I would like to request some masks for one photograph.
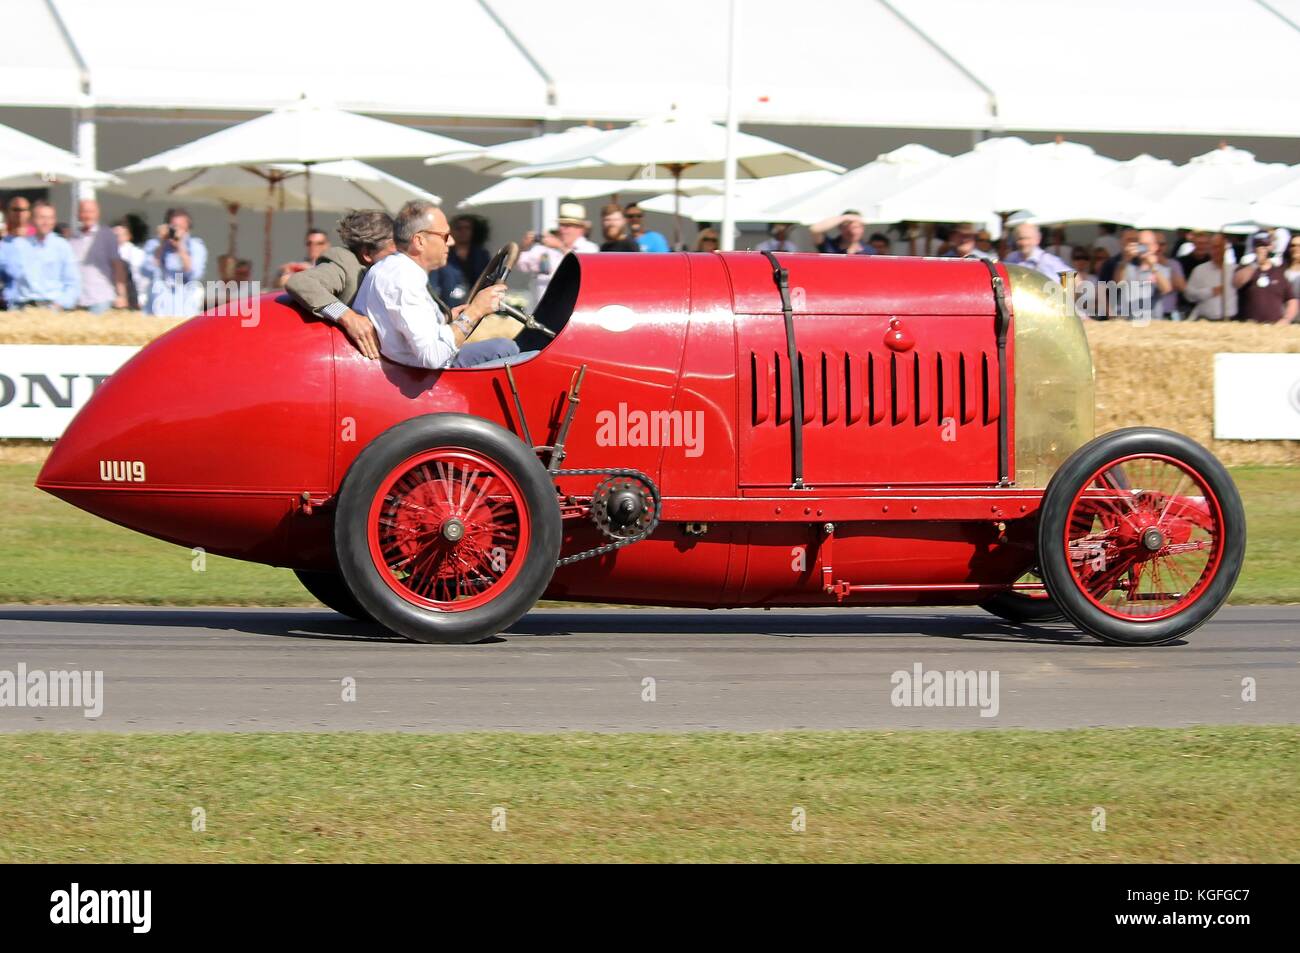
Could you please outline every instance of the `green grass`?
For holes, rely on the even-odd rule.
[[[147,537],[99,519],[34,488],[38,465],[0,463],[0,603],[123,603],[193,605],[317,605],[290,571],[208,555],[204,572],[195,572],[190,550]]]
[[[1293,727],[1224,727],[1220,728],[970,732],[807,732],[758,734],[602,735],[197,734],[191,735],[28,734],[0,736],[0,861],[116,862],[255,861],[983,861],[1300,862],[1300,729]],[[492,830],[493,808],[505,808],[506,832]],[[206,832],[192,831],[193,808],[206,812]],[[792,810],[806,811],[806,831],[792,831]],[[1092,830],[1096,807],[1106,810],[1106,831]]]
[[[139,535],[94,517],[33,488],[37,466],[11,463],[0,466],[0,602],[298,606],[316,605],[289,571],[209,555],[205,572],[194,572],[191,551]],[[1249,544],[1247,558],[1233,601],[1240,603],[1300,602],[1300,479],[1300,472],[1285,468],[1242,468],[1232,471],[1247,505]]]
[[[1235,603],[1261,603],[1300,602],[1300,470],[1271,467],[1247,467],[1230,471],[1244,499],[1248,526],[1247,554],[1242,574],[1232,597]]]

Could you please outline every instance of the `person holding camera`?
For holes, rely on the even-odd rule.
[[[166,212],[166,224],[159,226],[156,237],[145,243],[142,272],[150,281],[150,296],[144,311],[157,316],[191,317],[202,311],[205,296],[202,281],[208,255],[205,242],[191,234],[192,218],[183,208],[172,208]]]
[[[1172,272],[1169,266],[1160,260],[1158,236],[1151,230],[1143,230],[1135,233],[1127,232],[1113,275],[1113,281],[1130,283],[1127,298],[1130,318],[1154,319],[1164,317],[1161,301],[1175,289]]]
[[[1290,324],[1295,320],[1299,303],[1282,267],[1275,262],[1272,255],[1272,237],[1266,230],[1253,234],[1251,241],[1253,255],[1246,257],[1233,275],[1233,283],[1240,293],[1239,315],[1242,320],[1273,324]]]

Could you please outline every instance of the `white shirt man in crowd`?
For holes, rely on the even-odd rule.
[[[760,252],[787,253],[798,252],[798,246],[790,239],[796,227],[793,223],[770,223],[768,231],[768,238],[755,246],[754,250]]]
[[[119,254],[118,239],[111,229],[100,225],[100,209],[96,200],[83,198],[78,204],[79,231],[68,241],[79,266],[81,288],[78,306],[94,313],[102,313],[111,308],[122,309],[128,307],[126,267]]]
[[[584,206],[578,203],[562,203],[559,208],[556,233],[547,234],[538,239],[535,232],[529,231],[524,235],[516,267],[521,272],[534,275],[532,287],[535,302],[541,299],[553,274],[565,256],[571,252],[579,253],[598,252],[599,247],[584,236],[589,225]]]
[[[433,297],[428,284],[429,272],[446,264],[453,241],[445,214],[431,202],[413,201],[405,204],[394,219],[394,240],[398,251],[377,261],[368,270],[352,305],[353,310],[367,316],[376,328],[381,355],[398,364],[429,369],[471,366],[519,354],[514,340],[498,338],[465,344],[480,319],[497,311],[507,287],[501,283],[481,290],[471,303],[446,311]]]
[[[1238,315],[1238,302],[1237,289],[1230,280],[1225,286],[1224,277],[1225,267],[1233,268],[1227,261],[1228,243],[1222,234],[1212,236],[1210,243],[1210,259],[1194,267],[1182,294],[1195,305],[1190,316],[1194,319],[1216,320],[1233,319]]]
[[[1070,266],[1055,255],[1041,248],[1042,235],[1039,227],[1031,223],[1022,223],[1015,228],[1013,236],[1017,248],[1004,259],[1007,264],[1019,264],[1033,269],[1054,280],[1063,272],[1072,270]]]

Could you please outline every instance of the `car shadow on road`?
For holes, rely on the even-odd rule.
[[[410,644],[407,640],[374,623],[358,622],[327,609],[263,610],[227,607],[178,607],[156,608],[105,606],[64,607],[42,606],[0,606],[0,621],[52,622],[67,625],[80,625],[171,628],[274,636],[310,640]]]
[[[916,636],[994,642],[1101,645],[1090,637],[1066,624],[1032,625],[1018,626],[993,617],[938,612],[898,614],[886,610],[864,611],[832,611],[823,613],[770,611],[763,614],[701,611],[697,613],[665,612],[652,609],[640,609],[619,613],[550,612],[529,614],[508,629],[504,636],[561,636],[579,634],[616,632],[626,635],[668,633],[712,635],[757,635],[783,639],[838,637],[901,638]]]
[[[487,645],[588,634],[649,635],[662,633],[712,635],[757,635],[775,639],[939,638],[964,641],[1105,647],[1102,643],[1066,624],[1016,625],[974,613],[863,611],[783,612],[671,611],[650,608],[594,612],[555,610],[530,613],[501,634],[486,641]],[[267,610],[217,607],[9,606],[0,608],[0,621],[25,621],[94,626],[153,627],[215,632],[230,632],[295,639],[370,644],[413,644],[375,624],[358,622],[324,609]]]

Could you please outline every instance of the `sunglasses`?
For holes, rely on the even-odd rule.
[[[441,231],[430,229],[423,229],[415,234],[430,234],[440,238],[444,242],[448,241],[451,235],[451,231]]]

